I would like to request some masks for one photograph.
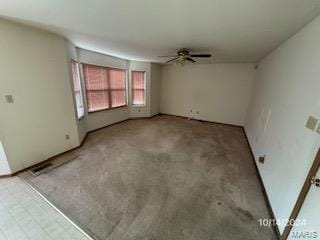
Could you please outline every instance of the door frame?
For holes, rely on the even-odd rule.
[[[300,192],[297,200],[292,211],[289,219],[289,223],[295,220],[296,220],[297,217],[301,209],[312,184],[311,182],[313,178],[314,177],[315,177],[320,167],[320,147],[319,149],[314,160],[312,165],[309,171],[303,186]],[[288,237],[293,227],[292,224],[287,224],[282,235],[281,236],[280,240],[286,240]]]

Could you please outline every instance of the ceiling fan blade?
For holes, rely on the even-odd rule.
[[[206,58],[211,57],[211,54],[191,54],[191,57],[200,57],[198,58],[205,57]]]
[[[157,56],[160,57],[168,57],[166,58],[171,57],[177,57],[177,55],[173,55],[169,56]]]
[[[189,57],[186,58],[187,61],[191,61],[191,62],[195,63],[196,61]]]
[[[177,57],[175,58],[174,58],[170,60],[169,60],[165,63],[169,63],[177,60],[179,58]]]

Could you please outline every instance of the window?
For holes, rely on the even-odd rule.
[[[73,60],[71,61],[72,71],[72,75],[74,92],[76,104],[77,112],[78,119],[79,119],[84,116],[84,110],[82,93],[80,80],[79,67],[79,63]]]
[[[86,88],[86,92],[88,108],[88,112],[92,112],[102,110],[118,107],[126,105],[126,71],[121,69],[117,69],[111,68],[92,65],[87,64],[83,64],[84,77],[85,81]]]
[[[143,71],[132,71],[132,105],[145,105],[145,85],[146,87],[145,80],[145,72]]]

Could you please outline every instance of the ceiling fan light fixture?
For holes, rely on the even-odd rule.
[[[178,51],[176,56],[171,56],[174,57],[174,58],[167,61],[166,63],[172,63],[174,62],[179,65],[184,65],[187,63],[194,63],[197,61],[192,58],[210,58],[211,56],[211,54],[190,54],[189,50],[187,49],[182,49]],[[158,56],[161,57],[171,57],[169,56]]]
[[[178,66],[185,66],[187,63],[187,61],[176,61],[175,65],[176,64]]]
[[[180,55],[176,61],[176,65],[182,66],[186,66],[184,65],[191,63],[187,60],[186,56]]]

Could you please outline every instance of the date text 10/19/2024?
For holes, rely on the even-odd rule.
[[[291,227],[298,226],[307,226],[307,222],[306,219],[259,219],[258,221],[260,226],[265,227],[272,227],[276,225],[281,226],[293,226]],[[318,232],[314,231],[308,231],[310,230],[306,231],[291,231],[290,236],[294,239],[317,239],[319,235]]]

